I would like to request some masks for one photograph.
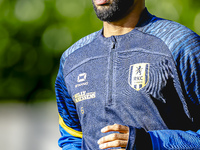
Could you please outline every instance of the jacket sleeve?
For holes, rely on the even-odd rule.
[[[75,105],[67,90],[65,82],[63,75],[63,69],[64,59],[62,56],[61,59],[59,71],[56,79],[55,88],[57,103],[59,115],[59,127],[61,135],[61,137],[58,141],[59,146],[64,150],[81,150],[82,136],[81,128],[76,109]]]
[[[180,46],[175,46],[174,53],[173,53],[175,57],[178,72],[179,72],[180,81],[182,85],[184,96],[187,102],[189,108],[190,114],[193,120],[194,127],[190,127],[192,131],[171,130],[167,130],[149,131],[154,149],[165,149],[200,149],[200,93],[200,37],[196,34],[192,32],[186,36],[182,36],[182,42],[178,45]]]
[[[157,150],[162,149],[162,150],[169,149],[200,149],[200,37],[196,33],[192,32],[188,32],[179,39],[179,44],[175,44],[170,47],[173,47],[173,55],[177,66],[177,70],[179,74],[180,82],[182,86],[183,93],[188,106],[191,117],[193,121],[193,127],[189,131],[173,130],[168,130],[148,131],[151,137],[153,148]]]
[[[196,132],[192,131],[172,130],[159,130],[149,131],[147,132],[143,129],[138,129],[131,127],[129,127],[130,131],[128,144],[127,146],[127,150],[142,150],[146,149],[151,150],[158,150],[181,149],[200,149],[200,130],[199,130]]]
[[[177,149],[200,149],[200,130],[199,130],[196,132],[190,131],[172,130],[158,130],[156,131],[149,131],[148,133],[150,134],[152,142],[153,148],[155,150],[160,150]]]
[[[179,73],[180,80],[185,98],[187,102],[191,117],[192,117],[194,127],[193,125],[190,130],[186,131],[178,130],[157,130],[145,132],[140,132],[139,129],[130,129],[130,136],[129,139],[134,139],[133,141],[129,141],[129,146],[136,148],[146,146],[143,142],[144,141],[143,137],[146,137],[147,140],[151,139],[151,144],[148,149],[158,150],[177,149],[200,149],[200,37],[196,34],[192,32],[186,36],[182,36],[181,42],[178,46],[176,45],[170,46],[174,48],[173,53],[174,58],[177,66],[177,70]]]
[[[175,60],[176,60],[177,69],[179,73],[180,81],[182,85],[183,92],[192,118],[194,127],[191,127],[191,131],[171,130],[166,130],[150,131],[149,133],[151,137],[152,142],[154,149],[200,149],[200,93],[200,37],[196,34],[192,32],[188,32],[191,33],[187,35],[182,37],[182,42],[178,45],[180,46],[172,46],[175,47],[175,48],[173,52]]]

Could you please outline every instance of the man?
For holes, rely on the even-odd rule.
[[[103,20],[103,29],[81,39],[64,52],[61,58],[60,67],[56,82],[56,93],[58,105],[60,130],[62,136],[59,140],[59,145],[65,150],[76,150],[119,149],[123,150],[142,149],[200,149],[200,77],[200,37],[189,29],[177,23],[159,18],[150,14],[145,7],[145,0],[92,0],[94,9],[99,19]]]

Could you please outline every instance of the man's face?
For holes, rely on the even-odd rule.
[[[92,0],[93,6],[97,16],[100,20],[108,22],[112,22],[117,21],[123,18],[128,13],[129,9],[133,6],[134,0]]]

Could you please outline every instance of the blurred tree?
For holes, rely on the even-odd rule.
[[[55,99],[54,88],[54,84],[59,65],[59,60],[65,49],[82,37],[102,28],[102,22],[97,19],[92,6],[91,0],[0,0],[0,84],[0,100],[13,100],[30,101],[44,99]],[[176,21],[186,26],[200,34],[200,1],[192,0],[146,0],[147,6],[150,12],[160,17]]]

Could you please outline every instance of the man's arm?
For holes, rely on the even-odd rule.
[[[155,131],[149,131],[149,135],[150,134],[153,146],[153,149],[159,150],[176,149],[200,149],[200,130],[199,130],[196,132],[190,131],[172,130],[159,130]]]
[[[65,83],[63,75],[63,56],[61,59],[59,71],[56,79],[55,88],[57,102],[59,115],[59,127],[61,135],[61,137],[58,142],[59,146],[64,150],[81,150],[82,136],[81,128],[77,113],[75,107],[74,103],[69,94],[68,93]]]
[[[57,102],[59,114],[59,118],[60,130],[62,136],[59,140],[58,142],[61,148],[62,146],[64,150],[79,150],[81,149],[82,139],[81,125],[80,124],[76,110],[75,104],[74,103],[67,90],[67,88],[64,80],[63,71],[65,60],[68,56],[76,50],[80,48],[94,40],[97,34],[102,31],[97,31],[81,39],[74,44],[65,51],[62,56],[60,62],[60,66],[58,74],[56,80],[55,86]]]
[[[150,134],[154,150],[155,149],[163,149],[161,150],[170,149],[200,149],[200,118],[199,120],[200,114],[200,37],[196,34],[190,31],[187,35],[182,37],[182,41],[180,45],[181,46],[172,46],[174,47],[173,54],[177,64],[176,63],[179,73],[180,77],[180,81],[185,92],[185,98],[187,102],[189,108],[190,114],[193,120],[193,124],[194,126],[190,129],[194,131],[169,130],[165,130],[149,131],[148,133]]]

